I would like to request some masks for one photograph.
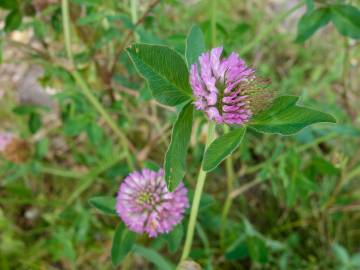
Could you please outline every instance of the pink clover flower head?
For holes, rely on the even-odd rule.
[[[237,54],[233,52],[227,57],[221,58],[223,47],[218,47],[206,52],[199,56],[198,63],[191,65],[190,72],[190,82],[195,98],[194,104],[197,110],[202,110],[207,114],[208,118],[218,123],[233,124],[241,125],[249,121],[252,116],[257,112],[267,107],[272,99],[272,93],[262,86],[267,82],[256,77],[254,70],[246,66],[245,62]]]
[[[130,230],[139,233],[146,233],[151,237],[155,237],[159,234],[167,233],[171,231],[175,225],[181,222],[185,211],[189,206],[187,194],[187,190],[181,182],[175,191],[169,192],[165,182],[163,169],[157,172],[146,169],[143,170],[134,172],[127,176],[121,184],[117,196],[116,210],[118,214]]]
[[[14,138],[14,136],[10,133],[0,133],[0,152],[3,152],[6,148],[12,141]]]

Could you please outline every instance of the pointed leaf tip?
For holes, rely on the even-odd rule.
[[[203,170],[210,171],[216,168],[219,164],[236,150],[240,145],[244,137],[246,130],[245,126],[240,128],[237,128],[221,136],[212,142],[206,151],[204,157],[203,165]]]
[[[282,135],[291,135],[310,125],[321,122],[336,123],[336,119],[332,115],[319,111],[296,105],[298,97],[292,96],[280,96],[274,100],[272,106],[255,116],[252,120],[249,126],[260,132],[267,133],[276,133]]]

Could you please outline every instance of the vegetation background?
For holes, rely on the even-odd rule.
[[[151,240],[141,236],[126,258],[126,250],[117,250],[123,260],[117,268],[112,265],[111,251],[113,235],[120,218],[98,212],[110,212],[101,196],[115,196],[120,182],[131,170],[131,165],[156,169],[162,166],[164,155],[169,144],[172,124],[176,117],[176,110],[155,102],[146,84],[137,73],[123,49],[135,41],[167,45],[184,54],[185,38],[191,26],[197,23],[204,33],[207,44],[224,45],[225,51],[236,51],[264,77],[272,78],[271,88],[282,94],[301,96],[301,104],[333,114],[338,124],[323,124],[307,128],[292,137],[259,134],[250,131],[245,141],[229,162],[209,174],[202,200],[191,258],[206,269],[360,269],[360,107],[360,51],[358,39],[360,35],[359,1],[235,0],[170,0],[164,1],[128,0],[70,0],[70,32],[66,31],[62,7],[64,0],[0,0],[1,65],[0,70],[0,132],[10,131],[25,141],[15,154],[22,153],[21,163],[3,155],[0,159],[0,269],[171,269],[179,259],[186,226],[179,225],[173,233]],[[185,184],[193,190],[204,147],[207,120],[198,112],[193,128]],[[68,59],[63,35],[71,35],[70,47],[76,63],[76,70]],[[231,200],[232,204],[224,227],[221,215],[225,200]],[[227,187],[227,177],[233,177],[234,187]],[[353,6],[342,13],[338,5]],[[130,149],[130,160],[124,152],[123,145]]]

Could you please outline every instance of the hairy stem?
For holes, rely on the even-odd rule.
[[[199,208],[200,201],[207,173],[201,168],[200,169],[195,190],[194,196],[191,208],[190,216],[188,226],[186,238],[181,258],[181,261],[186,260],[189,256],[193,240],[194,235],[194,231]],[[216,125],[213,121],[209,123],[208,131],[207,140],[204,152],[204,154],[209,145],[214,139]]]

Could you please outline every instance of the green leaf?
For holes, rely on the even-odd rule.
[[[66,120],[64,124],[63,130],[65,135],[70,136],[76,136],[80,134],[81,132],[86,131],[87,127],[91,120],[88,116],[89,115],[80,114],[82,115],[77,115],[72,118]]]
[[[117,215],[116,211],[115,210],[116,199],[114,197],[106,196],[97,196],[89,199],[89,204],[94,207],[101,211],[102,213],[107,214],[113,215]]]
[[[242,128],[237,128],[221,136],[212,142],[206,151],[204,157],[203,165],[203,170],[210,171],[214,169],[234,151],[238,148],[241,142],[244,137],[246,129],[245,127],[240,127]]]
[[[101,20],[105,18],[106,14],[105,14],[101,12],[96,12],[98,13],[92,13],[84,17],[78,19],[76,23],[76,24],[80,26],[85,25],[94,24],[101,21]]]
[[[299,176],[295,176],[297,177],[292,177],[289,184],[286,188],[285,197],[286,195],[286,205],[289,207],[294,207],[300,192],[299,183]]]
[[[200,201],[199,212],[205,211],[210,207],[214,205],[215,201],[214,197],[213,196],[209,194],[204,192],[201,197]],[[193,190],[189,190],[188,193],[189,201],[191,201],[192,203],[194,196],[194,192]],[[190,211],[190,209],[187,210]]]
[[[177,251],[181,245],[184,234],[184,229],[182,224],[178,224],[170,233],[164,235],[164,237],[167,241],[170,253],[173,253]]]
[[[314,0],[306,0],[307,12],[312,12],[315,8]]]
[[[120,38],[121,32],[119,32],[119,30],[113,27],[108,28],[110,29],[104,30],[102,31],[102,35],[98,38],[94,45],[94,48],[99,49],[103,48],[105,46],[111,42],[114,41],[118,41]]]
[[[143,162],[143,167],[146,168],[147,168],[154,171],[159,171],[161,168],[161,166],[155,162],[150,160],[146,160],[144,161]]]
[[[45,138],[43,139],[42,139],[36,143],[36,155],[38,158],[42,158],[48,153],[49,147],[49,139]]]
[[[171,141],[168,149],[165,156],[164,169],[165,167],[165,180],[170,191],[174,190],[182,180],[185,174],[186,164],[186,158],[187,150],[191,134],[192,127],[193,113],[193,105],[190,103],[185,106],[179,114],[172,131]]]
[[[204,36],[200,28],[196,25],[194,25],[190,30],[187,37],[186,42],[186,52],[185,52],[187,63],[189,67],[193,64],[197,62],[197,60],[201,53],[205,52],[205,43]]]
[[[18,1],[14,0],[0,0],[0,7],[6,9],[13,10],[18,9]]]
[[[53,254],[57,259],[61,258],[65,258],[71,261],[71,262],[75,262],[76,260],[76,251],[73,244],[70,233],[63,228],[61,226],[60,228],[56,230],[53,234],[52,239],[50,239],[50,244],[47,246],[49,250],[49,252]]]
[[[265,241],[260,238],[261,237],[255,236],[248,236],[247,239],[247,245],[249,254],[252,260],[256,262],[262,263],[266,263],[268,260],[268,252]]]
[[[332,246],[332,250],[337,260],[343,265],[348,265],[350,262],[350,257],[346,249],[342,246],[336,243],[333,243]]]
[[[39,39],[44,39],[46,37],[47,33],[47,31],[46,24],[45,24],[39,19],[33,19],[33,23],[32,21],[35,37]]]
[[[298,30],[297,37],[295,41],[298,42],[303,42],[309,38],[319,29],[324,26],[330,21],[331,17],[331,13],[329,8],[320,8],[315,10],[314,10],[303,15],[300,20],[298,24]]]
[[[248,253],[248,249],[245,236],[243,235],[241,235],[227,250],[225,254],[226,261],[227,260],[240,260],[245,258],[249,255]]]
[[[87,125],[86,132],[87,130],[87,135],[92,144],[96,145],[98,146],[102,144],[104,136],[104,132],[102,127],[101,127],[95,122],[91,122]]]
[[[41,127],[42,123],[40,114],[34,112],[30,114],[28,123],[29,129],[32,134],[36,133]]]
[[[331,18],[336,28],[342,35],[351,37],[352,38],[356,39],[360,39],[360,10],[357,8],[353,6],[349,5],[334,5],[332,6],[331,7]]]
[[[311,168],[315,174],[318,173],[318,174],[329,175],[338,175],[340,172],[341,171],[330,162],[320,156],[314,156],[311,161],[310,164],[311,164]]]
[[[12,111],[13,112],[18,115],[29,115],[32,113],[49,112],[49,108],[40,106],[30,105],[20,105],[13,108]]]
[[[133,249],[134,252],[143,257],[154,264],[157,268],[155,269],[164,270],[175,270],[175,266],[173,265],[164,258],[158,253],[154,250],[147,248],[144,247],[139,245],[135,245]]]
[[[191,99],[191,91],[189,83],[187,67],[182,57],[176,52],[168,47],[159,45],[137,44],[126,50],[132,60],[138,71],[147,81],[154,97],[161,103],[167,105],[174,106],[189,100]]]
[[[136,234],[126,229],[123,223],[122,223],[117,226],[113,239],[111,251],[111,257],[113,265],[115,266],[119,265],[126,256],[131,250],[133,248],[136,238]]]
[[[5,24],[4,31],[6,32],[10,32],[15,30],[21,25],[22,17],[22,16],[19,10],[15,9],[16,10],[12,10],[6,17],[5,20]]]
[[[290,135],[296,133],[305,127],[312,124],[322,122],[329,122],[334,123],[337,121],[331,115],[315,110],[295,105],[299,98],[295,96],[282,96],[275,99],[272,105],[268,108],[254,117],[249,126],[260,132],[267,133],[275,133],[283,135]]]
[[[99,6],[103,3],[102,2],[101,0],[72,0],[73,3],[80,5],[91,6],[96,7],[94,6]]]
[[[360,269],[360,253],[358,253],[354,255],[351,258],[351,266],[355,268],[356,269],[355,267],[359,267]]]

